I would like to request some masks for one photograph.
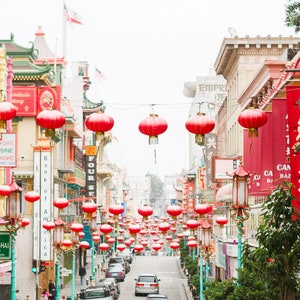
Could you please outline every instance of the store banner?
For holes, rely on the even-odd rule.
[[[300,203],[300,175],[299,171],[300,169],[300,138],[300,86],[286,86],[286,95],[287,109],[288,119],[289,141],[289,149],[291,172],[291,181],[294,187],[293,190],[293,194],[296,199],[297,207]]]
[[[248,130],[244,130],[244,167],[250,174],[249,195],[268,195],[283,180],[289,180],[290,176],[290,166],[288,162],[287,149],[287,116],[286,101],[281,99],[274,99],[272,102],[272,112],[267,112],[268,119],[267,123],[262,127],[258,129],[258,137],[248,138]]]

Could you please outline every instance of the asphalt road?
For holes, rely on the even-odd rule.
[[[127,274],[124,282],[120,283],[121,287],[121,292],[119,300],[128,300],[139,299],[141,300],[146,298],[146,296],[134,296],[135,279],[139,273],[154,273],[161,279],[160,284],[160,293],[168,296],[170,300],[190,300],[191,298],[185,289],[184,285],[186,285],[186,279],[182,277],[180,270],[179,263],[179,257],[165,256],[136,256],[131,266],[131,271]]]

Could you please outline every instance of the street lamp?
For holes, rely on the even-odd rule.
[[[75,279],[76,273],[75,256],[76,252],[79,247],[79,241],[80,235],[79,235],[83,230],[84,229],[83,225],[79,223],[73,222],[71,225],[70,230],[71,228],[71,236],[72,246],[70,247],[72,252],[72,283],[71,300],[74,300],[75,298]]]
[[[236,222],[238,231],[237,233],[238,243],[238,252],[237,265],[238,269],[242,269],[242,242],[243,222],[249,218],[249,214],[248,212],[249,208],[248,203],[248,184],[249,174],[243,167],[241,162],[239,166],[236,170],[231,176],[233,176],[233,182],[232,205],[230,214],[232,219]],[[237,279],[237,285],[240,285],[238,281]]]
[[[16,262],[15,247],[15,238],[19,229],[29,225],[29,221],[24,222],[22,221],[26,218],[22,218],[21,211],[21,191],[23,190],[16,182],[13,176],[12,183],[8,186],[3,184],[0,189],[0,195],[6,197],[6,214],[3,220],[0,224],[5,226],[9,233],[11,241],[11,300],[16,300],[16,270],[15,266]]]

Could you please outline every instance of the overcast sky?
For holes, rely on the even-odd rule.
[[[9,0],[2,4],[2,15],[0,19],[0,39],[9,39],[12,32],[17,43],[26,47],[33,39],[38,26],[42,26],[48,45],[61,57],[64,53],[68,61],[87,61],[90,65],[90,75],[93,82],[88,95],[90,99],[96,102],[103,100],[106,106],[106,113],[112,116],[115,122],[113,133],[117,139],[107,148],[110,158],[121,167],[126,167],[130,175],[145,175],[147,171],[162,176],[180,172],[184,168],[188,168],[188,134],[184,124],[188,117],[190,100],[184,96],[182,91],[185,82],[194,82],[198,76],[208,76],[212,70],[223,39],[230,36],[230,30],[240,37],[258,35],[262,36],[295,35],[293,30],[285,27],[284,22],[286,1],[282,0],[245,1],[241,0],[150,0],[68,0],[67,5],[80,15],[83,25],[67,25],[66,52],[63,51],[63,0],[48,1],[40,0]],[[138,131],[139,122],[153,112],[168,121],[168,130],[159,137],[159,143],[156,147],[156,160],[153,147],[148,145],[148,137]],[[101,81],[96,80],[94,71],[97,66],[104,76]]]

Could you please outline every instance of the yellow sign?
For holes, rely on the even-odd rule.
[[[97,150],[96,146],[86,146],[85,151],[87,156],[95,156],[97,154]]]

